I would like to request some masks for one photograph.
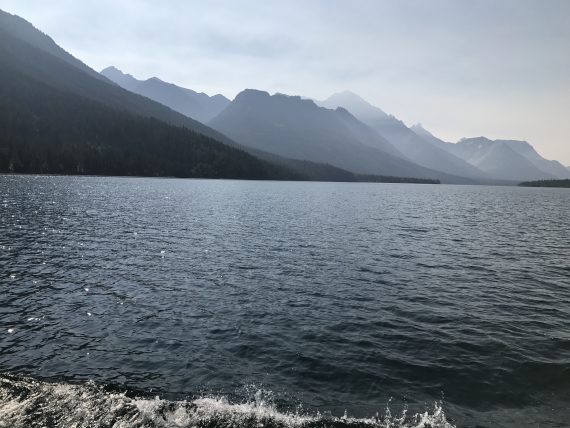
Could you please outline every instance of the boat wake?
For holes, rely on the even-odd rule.
[[[92,382],[78,385],[74,384],[43,382],[38,380],[7,375],[0,375],[0,427],[112,427],[116,428],[139,427],[196,427],[207,428],[222,427],[226,428],[241,427],[259,428],[263,427],[278,428],[292,427],[315,428],[371,427],[394,428],[454,428],[447,421],[441,405],[437,403],[424,413],[409,415],[404,412],[394,417],[388,408],[384,415],[371,418],[334,417],[318,414],[306,414],[280,411],[261,394],[257,394],[250,400],[234,404],[224,397],[206,396],[186,401],[171,401],[158,398],[135,398],[126,393],[114,392]]]

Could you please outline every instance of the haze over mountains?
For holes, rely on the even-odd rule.
[[[510,141],[507,148],[501,148],[501,142],[489,145],[480,156],[468,156],[469,138],[456,144],[444,142],[433,135],[419,125],[409,128],[401,121],[367,102],[357,95],[348,91],[334,94],[326,100],[316,103],[303,97],[280,94],[270,95],[263,91],[249,89],[242,92],[217,115],[208,122],[210,126],[246,147],[293,158],[327,163],[359,173],[382,173],[390,175],[412,175],[439,179],[445,182],[461,183],[463,177],[474,182],[486,182],[490,180],[517,181],[532,179],[564,178],[568,176],[567,169],[557,162],[544,159],[526,142]],[[137,86],[141,82],[111,67],[102,72],[124,88],[135,82]],[[181,106],[167,100],[167,95],[147,92],[148,96],[179,111],[183,111]],[[161,82],[165,89],[169,84]],[[318,110],[319,105],[327,110]],[[175,87],[183,92],[184,88]],[[127,76],[128,81],[122,81]]]
[[[222,111],[231,101],[221,95],[215,95],[211,97],[203,93],[198,93],[192,90],[180,87],[173,84],[164,82],[155,77],[143,81],[139,80],[128,74],[125,74],[116,68],[111,66],[101,71],[101,74],[125,89],[143,96],[147,97],[167,106],[178,112],[201,122],[206,122],[214,117]]]
[[[124,89],[94,71],[62,49],[50,38],[19,17],[0,11],[0,171],[22,173],[125,175],[290,180],[395,181],[422,182],[421,178],[415,180],[377,177],[360,177],[350,172],[323,165],[272,157],[270,161],[247,153],[235,142],[217,131],[162,104]]]
[[[410,129],[402,122],[393,116],[388,115],[380,109],[370,104],[357,95],[346,91],[334,95],[319,104],[325,107],[332,108],[343,107],[354,113],[356,117],[373,129],[392,144],[408,159],[422,166],[454,175],[475,178],[484,178],[485,174],[462,160],[435,146],[429,144]]]
[[[445,175],[422,168],[406,160],[397,149],[375,132],[360,122],[344,109],[331,110],[319,107],[313,101],[279,94],[271,96],[266,92],[254,90],[245,90],[236,96],[230,105],[208,124],[215,129],[246,146],[287,157],[326,163],[358,173],[412,176],[435,178]]]
[[[8,172],[78,174],[175,176],[186,177],[269,178],[298,179],[299,175],[261,160],[223,143],[233,143],[229,139],[199,122],[180,114],[161,104],[123,89],[101,76],[61,49],[48,37],[20,18],[0,11],[0,170]]]
[[[543,159],[530,144],[524,141],[510,140],[492,140],[482,137],[474,139],[464,138],[456,144],[444,142],[419,125],[415,125],[410,128],[393,116],[387,114],[379,108],[370,104],[355,94],[347,91],[332,96],[319,104],[331,108],[341,106],[346,108],[388,140],[408,158],[418,164],[441,171],[473,178],[490,178],[519,181],[531,177],[535,179],[564,178],[568,177],[566,168],[558,162]]]
[[[492,176],[508,180],[525,180],[527,176],[533,179],[563,179],[568,177],[568,169],[557,161],[547,160],[540,156],[528,142],[515,140],[491,140],[485,137],[465,138],[455,144],[442,141],[423,128],[420,124],[412,126],[412,130],[426,140],[440,148],[446,150]]]
[[[0,11],[0,110],[0,171],[132,175],[171,175],[187,177],[207,177],[379,181],[381,176],[404,177],[437,180],[448,183],[498,183],[570,177],[570,170],[557,162],[544,159],[526,142],[507,140],[492,141],[482,137],[462,140],[455,144],[440,140],[419,125],[410,127],[351,92],[338,93],[319,103],[297,96],[274,94],[252,89],[244,90],[231,101],[221,95],[210,96],[154,78],[142,81],[111,66],[99,74],[61,48],[49,37],[21,18]]]

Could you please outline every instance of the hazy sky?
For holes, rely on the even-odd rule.
[[[350,89],[410,125],[417,122],[444,139],[455,141],[461,137],[485,135],[491,138],[527,139],[547,158],[555,158],[570,166],[570,0],[249,0],[164,0],[0,0],[0,8],[23,17],[51,36],[64,48],[97,70],[112,64],[138,78],[158,77],[208,94],[221,93],[231,98],[244,88],[255,88],[322,99],[334,92]]]

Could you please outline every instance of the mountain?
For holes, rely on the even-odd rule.
[[[202,122],[206,122],[214,117],[230,104],[230,100],[219,94],[211,97],[206,94],[197,92],[165,82],[155,77],[145,80],[137,80],[133,76],[124,73],[114,67],[109,67],[101,71],[102,75],[125,89],[151,99],[164,105],[184,115]]]
[[[424,140],[439,148],[452,153],[454,143],[447,142],[440,139],[427,130],[419,123],[409,127],[413,131]]]
[[[527,159],[537,168],[549,175],[562,179],[570,177],[567,168],[563,166],[560,162],[553,160],[548,160],[544,158],[536,151],[532,145],[525,141],[513,140],[495,140],[496,143],[503,143],[508,145],[513,150]]]
[[[33,27],[29,22],[18,16],[10,14],[0,10],[0,29],[22,41],[38,49],[64,61],[94,78],[104,81],[107,81],[103,77],[60,47],[55,42],[52,38]]]
[[[288,96],[281,94],[270,95],[266,92],[249,89],[238,94],[228,107],[207,124],[245,146],[286,157],[328,164],[360,174],[377,174],[393,176],[406,176],[450,180],[457,179],[417,165],[399,156],[399,152],[387,141],[358,120],[343,108],[332,110],[317,106],[313,101],[296,96]]]
[[[485,178],[484,174],[476,168],[443,149],[425,140],[399,120],[367,102],[359,96],[353,93],[346,91],[332,96],[318,104],[324,107],[331,108],[343,107],[349,111],[387,140],[409,160],[424,167],[450,174],[478,179]]]
[[[172,126],[153,118],[146,118],[100,104],[50,87],[0,67],[0,172],[30,173],[110,175],[159,176],[257,179],[301,179],[301,176],[258,159],[238,149],[225,145],[205,136],[180,127]]]
[[[19,17],[0,11],[0,172],[67,174],[161,176],[293,180],[316,180],[424,182],[420,180],[405,178],[360,176],[331,166],[282,158],[263,160],[242,150],[237,143],[216,131],[169,108],[147,98],[127,91],[91,69],[56,45],[50,38]]]
[[[7,37],[3,44],[5,51],[11,55],[9,64],[37,81],[106,105],[146,117],[153,117],[173,125],[182,126],[227,144],[234,144],[230,139],[199,122],[181,114],[161,104],[122,88],[88,67],[80,61],[72,57],[61,48],[52,46],[53,40],[38,30],[31,24],[19,17],[0,11],[2,22],[0,29]],[[1,60],[8,65],[8,58]],[[13,27],[18,31],[12,32]],[[31,39],[34,43],[26,41]]]
[[[212,138],[221,134],[144,97],[130,93],[92,71],[85,70],[85,65],[62,54],[63,50],[54,48],[48,37],[20,18],[1,12],[0,36],[0,170],[6,172],[73,174],[130,175],[259,179],[301,179],[300,175],[282,167],[261,160],[241,150],[226,145]]]
[[[461,144],[457,144],[446,142],[436,137],[424,128],[419,123],[410,128],[424,139],[441,148],[463,159],[476,165],[478,159],[482,158],[491,144],[504,144],[519,155],[523,156],[531,163],[533,167],[528,173],[537,175],[537,169],[543,172],[544,177],[550,177],[565,178],[570,176],[567,169],[557,161],[545,160],[527,141],[509,140],[498,140],[492,141],[485,138],[477,139],[480,144],[478,145],[469,144],[469,139],[465,142],[469,147],[461,147]],[[504,159],[506,169],[510,168],[509,164],[513,162],[518,164],[516,168],[522,168],[522,163],[519,157],[515,156],[512,161],[507,158]],[[478,156],[474,151],[474,147],[479,147],[480,152]],[[506,175],[510,175],[507,171]]]
[[[317,102],[318,105],[331,109],[334,109],[338,107],[343,107],[350,111],[353,115],[363,122],[366,123],[372,122],[378,118],[388,119],[390,116],[379,108],[369,103],[355,93],[348,91],[344,91],[331,95],[328,99],[324,101]]]
[[[464,138],[454,145],[453,152],[458,156],[492,176],[501,179],[520,181],[529,180],[549,179],[554,178],[551,174],[545,172],[536,167],[532,162],[512,148],[510,142],[498,140],[493,141],[483,137],[476,138]]]

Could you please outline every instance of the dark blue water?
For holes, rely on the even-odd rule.
[[[384,426],[570,427],[570,194],[568,190],[496,187],[57,177],[0,176],[0,372],[0,426],[72,426],[238,426],[242,425],[311,426],[375,425]]]

